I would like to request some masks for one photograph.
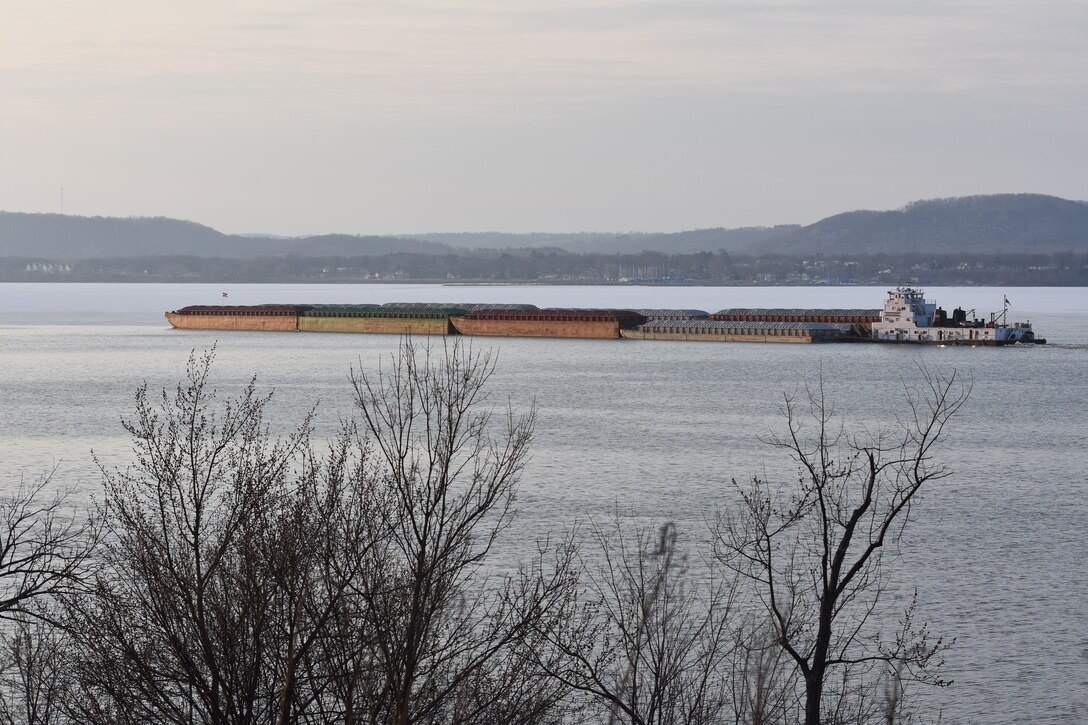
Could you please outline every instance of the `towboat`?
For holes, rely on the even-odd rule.
[[[910,287],[899,287],[889,292],[878,321],[872,323],[870,339],[877,342],[891,342],[923,344],[980,345],[1045,344],[1046,340],[1035,337],[1030,321],[1008,323],[1007,318],[1009,302],[1005,296],[1003,311],[991,313],[989,321],[975,318],[974,310],[968,311],[958,308],[949,314],[932,302],[925,300],[922,290]]]

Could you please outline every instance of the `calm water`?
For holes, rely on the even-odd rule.
[[[622,505],[626,514],[646,520],[676,520],[692,539],[703,535],[702,521],[727,502],[728,481],[764,472],[783,480],[793,476],[792,466],[759,443],[758,436],[781,429],[780,400],[800,382],[823,375],[838,411],[851,421],[888,422],[901,400],[902,384],[918,381],[917,363],[955,370],[975,383],[969,404],[940,454],[956,473],[931,489],[910,529],[896,573],[898,584],[918,588],[921,611],[935,632],[958,638],[944,673],[957,681],[950,690],[925,694],[928,704],[945,709],[945,722],[1088,722],[1088,475],[1088,289],[927,289],[946,309],[960,305],[986,315],[1008,295],[1015,320],[1029,318],[1051,346],[1020,349],[914,348],[858,345],[823,346],[507,339],[474,340],[499,353],[493,400],[540,408],[534,458],[520,488],[518,521],[502,553],[511,561],[536,538]],[[713,310],[725,307],[880,307],[885,290],[873,288],[681,288],[360,286],[0,285],[0,484],[10,487],[57,464],[57,481],[92,495],[99,484],[90,449],[108,463],[125,464],[131,452],[118,420],[130,410],[136,385],[171,386],[182,376],[189,351],[217,345],[216,383],[224,391],[238,388],[256,372],[262,385],[275,389],[276,425],[289,428],[316,402],[323,432],[352,413],[347,377],[350,366],[371,368],[398,345],[396,337],[268,333],[211,333],[171,330],[160,313],[188,304],[228,302],[526,302],[544,306],[674,307]]]

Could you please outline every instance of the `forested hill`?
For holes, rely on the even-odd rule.
[[[1003,194],[917,201],[893,211],[852,211],[832,216],[807,226],[793,225],[732,229],[718,228],[666,233],[636,233],[506,234],[496,233],[424,234],[415,237],[442,242],[458,248],[519,248],[547,246],[572,252],[605,254],[653,251],[676,254],[723,251],[757,255],[768,253],[812,255],[821,254],[853,256],[870,253],[908,254],[919,253],[1050,253],[1088,251],[1088,203],[1034,194]]]
[[[790,225],[734,229],[719,228],[663,233],[438,233],[398,237],[338,235],[290,237],[226,235],[197,223],[164,218],[112,218],[0,212],[0,257],[61,260],[138,257],[185,256],[247,258],[295,255],[303,257],[358,257],[404,253],[419,254],[463,254],[470,249],[524,249],[559,250],[579,254],[635,254],[647,251],[675,254],[722,252],[755,255],[767,254],[856,256],[865,254],[1020,253],[1088,252],[1088,202],[1031,194],[1002,194],[915,202],[894,211],[853,211],[832,216],[807,226]]]
[[[605,233],[595,232],[553,233],[529,233],[521,234],[494,232],[466,233],[434,233],[412,234],[413,238],[443,243],[453,247],[465,249],[501,249],[552,248],[574,253],[601,254],[634,253],[654,251],[676,254],[725,251],[730,252],[747,251],[770,239],[800,228],[797,224],[772,227],[754,227],[731,229],[721,228],[699,229],[687,231],[654,233],[638,232]]]
[[[868,253],[944,253],[948,252],[1045,253],[1088,250],[1088,203],[1034,194],[1003,194],[919,201],[893,211],[855,211],[832,216],[811,225],[788,231],[762,243],[762,251],[789,254],[854,255]]]
[[[197,223],[165,218],[117,218],[0,212],[0,257],[23,257],[59,260],[184,255],[211,257],[247,258],[291,255],[318,257],[383,255],[400,252],[417,253],[449,253],[450,248],[440,243],[395,237],[336,234],[290,238],[283,237],[227,235]]]

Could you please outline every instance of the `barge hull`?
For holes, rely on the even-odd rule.
[[[653,332],[646,332],[638,330],[622,330],[620,334],[624,339],[629,339],[720,342],[752,342],[802,344],[809,344],[826,340],[817,340],[810,336],[784,336],[745,334],[704,334]]]
[[[250,315],[178,314],[168,311],[165,316],[172,326],[179,329],[205,330],[246,331],[297,331],[299,326],[299,317],[295,315]]]
[[[601,321],[524,320],[500,320],[474,319],[456,316],[450,318],[454,328],[462,335],[515,337],[541,337],[595,339],[617,339],[621,336],[619,322],[615,320]]]
[[[384,317],[320,317],[306,316],[299,319],[299,330],[307,332],[354,333],[412,335],[447,335],[455,333],[447,318],[406,318]]]

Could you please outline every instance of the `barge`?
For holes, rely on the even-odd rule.
[[[384,334],[441,335],[451,334],[449,321],[452,310],[423,308],[403,309],[392,309],[382,306],[375,309],[344,309],[347,305],[330,308],[314,309],[303,311],[298,317],[298,330],[305,332],[330,332]]]
[[[735,342],[760,342],[801,343],[834,342],[854,333],[852,326],[832,323],[784,322],[702,319],[678,320],[653,320],[629,330],[621,330],[622,337],[630,339]]]
[[[1007,322],[1009,302],[1005,297],[1003,310],[986,321],[976,318],[973,310],[956,309],[950,314],[925,298],[921,290],[911,287],[900,287],[890,291],[882,309],[773,309],[729,308],[710,314],[701,310],[537,308],[533,305],[404,303],[340,305],[191,306],[164,313],[172,326],[183,329],[242,331],[282,331],[528,337],[794,343],[855,342],[954,345],[983,345],[1044,344],[1046,340],[1035,336],[1030,322]]]
[[[647,318],[639,313],[629,310],[597,309],[558,309],[508,310],[483,309],[464,315],[451,317],[451,325],[459,334],[484,336],[619,339],[622,333],[646,322]]]
[[[251,306],[225,305],[218,306],[204,305],[189,306],[165,313],[166,318],[174,328],[204,330],[254,331],[296,331],[300,328],[298,322],[300,314],[312,307],[307,305],[292,305],[268,304]]]

